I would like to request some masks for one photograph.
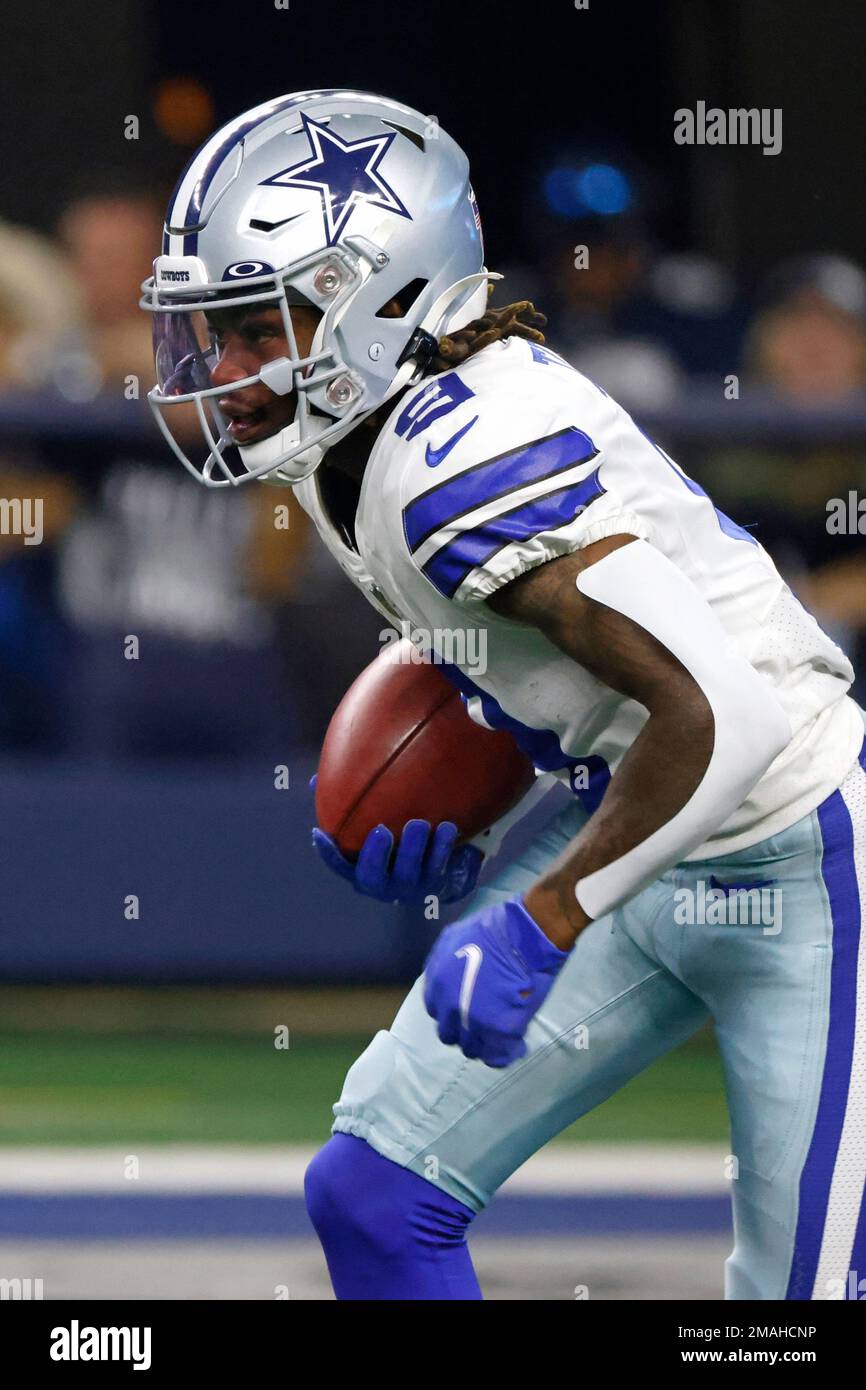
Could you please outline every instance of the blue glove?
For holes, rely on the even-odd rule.
[[[491,1067],[505,1067],[526,1054],[525,1033],[530,1021],[541,1006],[569,954],[556,948],[541,930],[518,897],[481,910],[445,929],[435,943],[425,965],[424,1001],[427,1012],[437,1021],[439,1039],[446,1044],[458,1044],[466,1057],[481,1060]]]
[[[405,824],[393,862],[394,835],[382,824],[370,831],[355,863],[344,856],[333,838],[318,828],[312,830],[313,845],[329,868],[351,883],[358,893],[388,902],[417,903],[434,894],[443,903],[454,902],[469,893],[475,886],[484,856],[477,847],[467,844],[455,848],[458,832],[454,823],[442,822],[433,830],[429,821],[413,820]]]

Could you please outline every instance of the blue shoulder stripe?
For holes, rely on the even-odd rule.
[[[431,535],[446,525],[476,508],[513,492],[526,485],[541,481],[595,457],[598,451],[590,438],[576,427],[569,426],[555,433],[484,461],[452,478],[444,480],[416,498],[403,509],[404,532],[410,551],[414,552]]]
[[[481,522],[478,526],[460,532],[438,550],[423,567],[423,571],[439,591],[449,598],[453,596],[471,570],[486,563],[499,551],[514,542],[524,542],[546,531],[564,527],[605,491],[599,480],[600,469],[596,469],[589,477]]]

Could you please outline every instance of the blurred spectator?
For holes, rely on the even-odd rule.
[[[766,447],[724,451],[711,462],[711,486],[716,500],[748,524],[754,523],[756,536],[770,549],[792,586],[862,670],[866,656],[866,555],[861,534],[835,534],[828,529],[828,503],[832,498],[847,499],[851,490],[866,499],[866,446],[829,443],[800,449]],[[866,391],[866,276],[856,264],[836,256],[816,255],[785,262],[769,277],[746,342],[746,380],[776,393],[784,406],[842,406],[853,398],[862,402]],[[862,699],[865,671],[857,689]]]
[[[532,180],[526,205],[533,211],[527,239],[538,271],[508,271],[508,297],[532,297],[549,317],[548,344],[629,408],[658,408],[680,397],[690,377],[737,370],[745,316],[732,278],[719,263],[699,254],[664,255],[654,246],[650,227],[659,197],[647,172],[618,152],[600,148],[581,152],[570,150],[553,154],[541,178]]]
[[[562,248],[550,263],[545,303],[550,314],[549,342],[570,362],[630,408],[673,401],[683,388],[683,372],[646,303],[643,288],[646,271],[646,248],[633,221],[617,219],[611,224],[599,219],[574,221],[569,232],[575,244]],[[579,260],[585,247],[585,265]]]
[[[61,254],[46,240],[30,230],[0,222],[0,389],[37,386],[48,378],[58,346],[76,327],[80,320],[80,304],[76,283]]]
[[[124,174],[94,175],[70,200],[59,218],[58,231],[79,291],[83,315],[76,330],[67,335],[55,365],[55,383],[61,393],[73,399],[90,400],[101,390],[119,387],[130,373],[136,375],[145,390],[153,383],[153,369],[150,322],[138,308],[139,286],[149,273],[162,239],[162,197],[155,192],[129,182]]]
[[[866,388],[866,276],[858,266],[838,256],[819,255],[787,261],[770,276],[762,297],[762,306],[747,338],[747,364],[754,380],[767,384],[782,395],[806,405],[834,404]]]

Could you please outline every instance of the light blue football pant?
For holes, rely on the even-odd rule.
[[[619,910],[587,927],[527,1035],[528,1056],[500,1071],[439,1042],[417,981],[388,1032],[380,1031],[347,1075],[333,1128],[365,1138],[379,1153],[435,1183],[473,1209],[481,1210],[504,1180],[542,1145],[712,1018],[721,1051],[738,1175],[732,1183],[735,1247],[726,1267],[726,1296],[733,1299],[847,1298],[866,1275],[866,753],[835,794],[792,828],[742,853],[678,866]],[[571,805],[546,826],[522,857],[476,894],[469,911],[524,892],[579,831],[584,815]],[[765,883],[763,898],[735,899],[714,888]],[[707,894],[727,912],[727,924],[687,920],[712,916]]]

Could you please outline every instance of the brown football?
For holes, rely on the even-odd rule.
[[[437,665],[419,660],[418,652],[407,638],[388,646],[352,684],[331,719],[322,748],[316,784],[316,809],[318,826],[334,837],[345,855],[357,855],[370,829],[383,823],[398,837],[407,820],[426,819],[434,825],[446,820],[456,823],[461,841],[470,839],[488,828],[523,796],[534,781],[534,767],[508,732],[484,729],[469,717],[459,693]]]

